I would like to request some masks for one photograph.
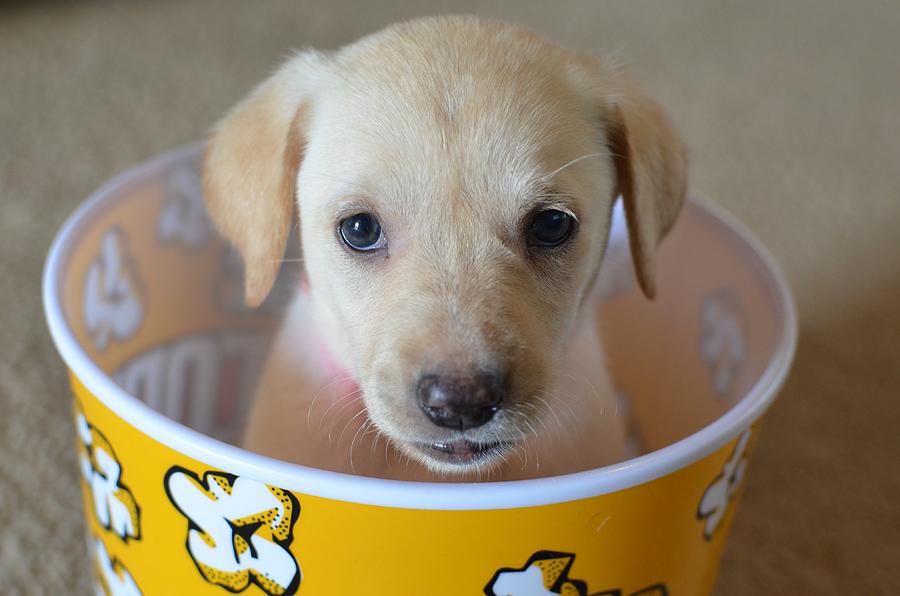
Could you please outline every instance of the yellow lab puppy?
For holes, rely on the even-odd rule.
[[[257,305],[267,296],[279,269],[295,210],[299,215],[304,281],[274,343],[246,428],[243,446],[264,454],[312,466],[373,476],[410,479],[509,479],[570,472],[612,463],[627,457],[625,419],[618,410],[606,369],[596,323],[597,275],[606,247],[614,201],[622,195],[638,283],[650,298],[654,293],[653,259],[658,243],[674,222],[686,195],[686,157],[684,148],[657,105],[628,86],[616,68],[594,57],[568,51],[517,27],[465,17],[421,19],[392,26],[333,53],[299,52],[234,108],[215,129],[205,160],[205,190],[210,214],[244,258],[247,304]]]

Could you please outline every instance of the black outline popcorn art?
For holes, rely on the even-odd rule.
[[[293,530],[300,513],[300,503],[292,493],[254,480],[225,473],[208,471],[201,476],[179,466],[173,466],[166,474],[164,482],[165,491],[171,502],[188,521],[186,547],[195,565],[205,580],[234,593],[241,592],[254,585],[270,596],[288,596],[296,593],[301,581],[301,569],[289,549],[293,536]]]
[[[112,339],[123,341],[133,336],[139,328],[144,318],[143,293],[135,262],[129,255],[125,233],[119,227],[112,227],[104,233],[98,255],[92,262],[85,277],[83,310],[84,322],[94,344],[98,350],[104,350]]]
[[[752,431],[748,428],[739,437],[731,454],[725,463],[721,472],[707,487],[698,505],[696,514],[698,520],[705,520],[703,533],[706,540],[710,540],[726,512],[729,505],[744,479],[748,457],[747,448]]]
[[[632,593],[628,596],[669,596],[668,590],[665,584],[659,583],[647,587]],[[614,592],[609,593],[614,596]],[[592,596],[601,596],[601,594]]]
[[[118,559],[109,555],[102,541],[93,539],[94,557],[96,576],[96,592],[98,596],[142,596],[142,593],[134,579],[129,572]]]
[[[554,594],[569,596],[587,596],[587,584],[583,581],[570,579],[568,575],[575,558],[574,554],[552,551],[538,551],[531,556],[523,567],[518,569],[510,568],[499,569],[483,591],[489,596],[540,596]]]
[[[569,574],[575,558],[575,554],[556,551],[543,550],[535,552],[521,568],[501,568],[494,575],[484,589],[484,593],[489,596],[625,596],[621,589],[613,589],[597,592],[589,592],[586,581],[569,578]],[[629,596],[668,596],[668,591],[664,583],[658,583],[629,594]]]
[[[141,539],[141,509],[131,491],[123,482],[123,467],[110,443],[102,432],[88,422],[84,414],[76,410],[76,429],[79,440],[79,462],[86,487],[91,496],[94,514],[99,525],[116,535],[125,542]]]

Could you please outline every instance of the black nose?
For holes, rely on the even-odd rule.
[[[438,426],[462,430],[478,427],[488,422],[500,408],[503,398],[503,384],[496,374],[480,373],[470,376],[454,375],[428,375],[421,378],[417,387],[417,396],[420,407],[432,422]]]

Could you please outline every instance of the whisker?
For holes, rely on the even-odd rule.
[[[367,408],[364,407],[352,417],[348,420],[341,432],[338,439],[337,444],[339,445],[342,443],[343,437],[350,425],[361,415],[367,414]]]
[[[552,415],[556,421],[557,425],[560,430],[564,429],[562,422],[554,408],[550,404],[548,401],[539,395],[534,395],[535,399],[541,402],[544,406],[548,413]]]
[[[324,425],[326,419],[333,408],[337,405],[349,399],[349,404],[362,399],[361,395],[362,391],[358,389],[357,390],[333,400],[320,419],[319,424],[320,427]],[[348,404],[345,403],[340,410]]]
[[[551,400],[556,404],[558,408],[562,408],[566,417],[565,422],[571,425],[577,425],[580,419],[580,417],[569,402],[569,399],[575,399],[581,402],[583,406],[587,407],[588,404],[584,398],[578,394],[569,394],[565,399],[555,394],[544,392],[543,396]]]
[[[548,406],[545,401],[545,408],[540,408],[533,404],[528,402],[519,404],[520,407],[526,407],[536,413],[532,420],[536,421],[544,432],[548,434],[550,433],[550,429],[547,425],[545,418],[546,417],[541,415],[542,411]],[[522,411],[522,416],[527,420],[529,416]]]
[[[349,454],[349,460],[351,471],[352,473],[356,473],[355,467],[353,459],[353,452],[355,445],[355,443],[361,431],[368,428],[372,423],[370,419],[366,419],[365,423],[356,431],[350,445]],[[365,436],[365,433],[362,434]]]
[[[588,385],[591,389],[596,399],[600,401],[601,397],[600,393],[597,388],[586,375],[579,375],[579,377],[569,374],[568,376],[577,382],[579,379]]]
[[[370,452],[370,458],[373,459],[375,458],[375,451],[377,447],[378,442],[381,438],[382,434],[374,423],[371,426],[374,431],[375,437],[371,445]]]
[[[606,157],[610,156],[610,152],[598,152],[596,153],[592,153],[586,154],[569,161],[555,170],[538,178],[542,182],[546,182],[550,180],[563,170],[585,159],[596,157]]]
[[[339,418],[342,413],[350,407],[362,401],[359,396],[353,397],[345,404],[334,413],[334,418]],[[328,430],[328,441],[331,442],[333,441],[332,434],[333,433],[335,424],[331,423]],[[323,416],[323,424],[324,422],[325,416]],[[327,417],[327,411],[326,414]]]
[[[574,454],[585,447],[579,438],[583,435],[579,432],[562,432],[562,440],[567,447],[572,449]],[[572,428],[578,428],[580,421],[573,410],[563,401],[561,402],[557,400],[558,403],[562,403],[566,408],[569,414],[568,418]]]
[[[320,388],[308,406],[307,417],[307,426],[308,430],[311,430],[311,416],[318,399],[327,388],[333,385],[346,381],[355,380],[353,376],[347,375],[349,376],[340,377],[332,380]]]
[[[528,460],[528,454],[527,450],[524,445],[518,444],[514,444],[512,447],[512,452],[517,456],[521,463],[521,470],[523,471],[527,468]]]

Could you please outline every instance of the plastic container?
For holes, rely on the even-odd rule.
[[[618,388],[629,397],[646,454],[617,465],[566,476],[504,483],[410,483],[350,476],[285,463],[247,452],[226,442],[236,436],[278,312],[274,305],[250,313],[241,306],[241,268],[205,217],[198,176],[199,145],[170,152],[120,175],[96,192],[69,218],[53,244],[44,272],[44,305],[53,340],[70,371],[85,503],[96,582],[111,594],[294,594],[333,595],[595,594],[695,596],[710,593],[762,417],[781,386],[792,360],[797,325],[789,290],[771,257],[742,226],[710,204],[692,198],[658,258],[659,299],[651,303],[627,286],[601,308],[608,362]]]

